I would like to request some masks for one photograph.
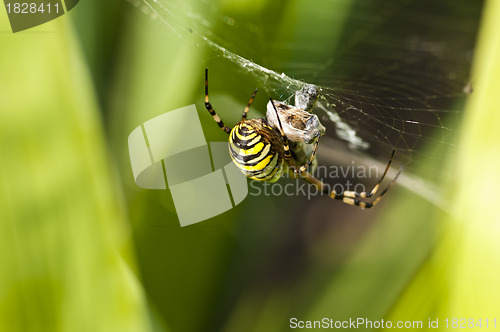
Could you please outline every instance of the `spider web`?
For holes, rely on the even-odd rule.
[[[385,163],[392,149],[396,150],[401,163],[405,163],[405,173],[414,173],[431,158],[443,158],[443,151],[453,149],[466,95],[470,92],[469,71],[482,5],[482,1],[460,2],[451,0],[435,1],[430,0],[389,2],[381,0],[358,1],[342,0],[320,0],[313,3],[302,0],[287,2],[243,2],[242,7],[232,5],[230,1],[128,0],[153,18],[159,19],[180,38],[196,46],[208,48],[219,58],[229,61],[244,74],[251,76],[271,97],[293,104],[293,93],[308,82],[320,86],[321,97],[315,110],[322,120],[332,140],[324,140],[324,145],[337,146],[339,140],[345,142],[348,149],[360,152],[365,161]],[[415,176],[398,181],[436,203],[439,199],[429,183],[444,175],[440,169],[433,168],[433,176],[426,177],[427,187]]]

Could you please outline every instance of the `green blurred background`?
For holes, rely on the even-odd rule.
[[[305,1],[160,1],[162,20],[141,2],[85,0],[59,19],[25,32],[12,34],[4,10],[0,15],[0,331],[288,331],[290,317],[305,320],[364,318],[372,320],[419,320],[438,319],[443,330],[445,318],[483,319],[491,323],[500,314],[500,225],[496,208],[500,184],[498,152],[500,147],[498,101],[500,66],[500,2],[487,0],[483,12],[480,2],[434,4],[429,1],[379,6],[381,1],[320,1],[312,5]],[[235,123],[255,86],[262,88],[249,117],[261,116],[268,98],[290,97],[291,88],[267,81],[261,73],[242,68],[203,42],[200,33],[234,53],[264,66],[305,81],[334,88],[336,77],[355,82],[363,57],[367,63],[398,63],[401,36],[425,35],[430,40],[446,41],[447,53],[438,63],[455,72],[467,74],[477,32],[478,38],[473,57],[472,85],[474,91],[465,102],[453,99],[449,109],[465,107],[466,111],[452,114],[454,148],[447,144],[425,144],[415,151],[409,175],[432,180],[447,201],[447,212],[423,197],[396,185],[376,209],[363,211],[325,198],[309,201],[301,197],[248,197],[241,205],[215,218],[184,228],[180,228],[169,191],[142,190],[135,185],[128,158],[127,136],[135,127],[157,115],[196,102],[208,142],[228,139],[203,110],[203,69],[210,67],[212,101],[227,124]],[[387,40],[358,25],[366,20],[385,33]],[[333,161],[326,148],[320,151],[319,162]],[[415,85],[428,82],[421,76],[415,77]],[[330,59],[335,63],[324,68],[319,65]],[[429,85],[421,89],[446,93]],[[409,31],[405,24],[414,24],[416,31]],[[385,162],[385,154],[374,156]]]

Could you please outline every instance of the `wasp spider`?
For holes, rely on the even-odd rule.
[[[242,115],[241,121],[232,129],[226,126],[214,110],[209,100],[208,93],[208,68],[205,72],[205,107],[212,116],[222,130],[229,134],[229,150],[232,160],[247,177],[260,181],[275,182],[282,176],[284,171],[297,175],[314,185],[322,192],[327,194],[333,199],[341,200],[345,203],[363,208],[370,208],[376,205],[382,197],[392,186],[401,172],[401,169],[388,186],[372,201],[366,200],[376,194],[391,165],[395,151],[393,150],[391,157],[381,177],[371,191],[358,193],[354,191],[346,191],[342,192],[330,191],[327,185],[312,175],[308,168],[315,165],[315,156],[320,137],[325,133],[325,129],[321,124],[317,116],[309,112],[313,107],[319,95],[318,88],[314,85],[306,85],[295,94],[295,106],[291,106],[282,102],[270,100],[267,106],[266,118],[252,119],[247,119],[247,114],[258,89],[255,89]]]

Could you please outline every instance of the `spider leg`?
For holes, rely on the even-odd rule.
[[[311,165],[314,160],[316,152],[319,142],[321,136],[319,136],[316,140],[315,144],[312,151],[311,155],[308,161],[303,165],[299,167],[294,169],[294,173],[299,174],[307,170],[307,168]]]
[[[395,154],[395,150],[393,150],[390,158],[384,171],[382,175],[379,179],[376,184],[373,188],[369,193],[365,192],[358,193],[354,191],[346,191],[343,193],[345,197],[358,198],[368,198],[373,196],[378,190],[388,171],[393,160]],[[399,177],[399,172],[398,175]]]
[[[374,200],[365,202],[357,198],[346,195],[347,191],[338,193],[335,191],[331,191],[326,184],[309,173],[310,172],[305,171],[301,173],[301,177],[306,181],[314,185],[322,192],[329,195],[332,199],[340,200],[344,203],[362,208],[362,209],[374,207],[382,198],[386,194],[396,181],[402,171],[402,166],[391,182]]]
[[[258,89],[255,89],[244,111],[242,115],[241,121],[245,120],[247,118],[247,114],[252,103],[255,97],[257,92],[258,92]]]
[[[360,207],[363,209],[372,207],[376,205],[394,184],[401,173],[404,166],[402,166],[390,184],[372,201],[364,201],[359,198],[370,198],[377,192],[391,165],[396,150],[392,151],[391,157],[382,175],[370,193],[363,192],[358,194],[354,191],[346,191],[339,193],[335,191],[330,191],[329,187],[322,181],[314,176],[305,169],[312,163],[319,141],[319,136],[316,141],[309,161],[304,165],[296,169],[295,160],[291,155],[288,140],[283,130],[281,122],[276,108],[272,99],[270,99],[277,117],[279,128],[278,128],[283,140],[284,155],[285,159],[289,166],[295,173],[299,173],[304,180],[314,185],[323,193],[329,194],[330,198],[342,201],[347,204]]]
[[[279,128],[278,128],[280,133],[283,140],[284,157],[286,162],[288,163],[290,168],[295,171],[295,162],[291,155],[290,150],[289,144],[288,143],[288,139],[283,130],[280,118],[278,114],[278,112],[275,106],[274,102],[270,97],[270,100],[276,113],[276,115],[278,122]]]
[[[306,171],[304,171],[300,174],[303,179],[309,183],[314,185],[321,193],[325,193],[330,194],[330,192],[328,186],[322,181],[310,173]]]
[[[209,103],[208,90],[208,69],[209,68],[205,69],[205,106],[208,111],[212,116],[213,118],[217,123],[220,128],[224,131],[229,134],[231,130],[232,129],[226,126],[225,126],[223,122],[213,108],[210,102]]]
[[[321,136],[317,137],[313,150],[309,159],[305,164],[299,167],[295,166],[295,162],[291,156],[289,147],[288,140],[283,130],[280,118],[276,107],[273,100],[270,99],[272,105],[275,111],[278,122],[279,128],[280,133],[283,139],[283,145],[285,153],[285,159],[288,163],[291,170],[296,174],[300,174],[306,171],[307,169],[312,163],[315,157],[316,152],[319,142]]]

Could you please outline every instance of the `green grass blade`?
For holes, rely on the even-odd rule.
[[[130,240],[118,189],[114,183],[101,124],[89,76],[70,25],[61,18],[37,28],[15,34],[8,32],[0,33],[0,280],[0,331],[19,331],[150,331],[143,291],[129,265],[133,265]],[[7,16],[1,11],[0,30],[9,31]]]

